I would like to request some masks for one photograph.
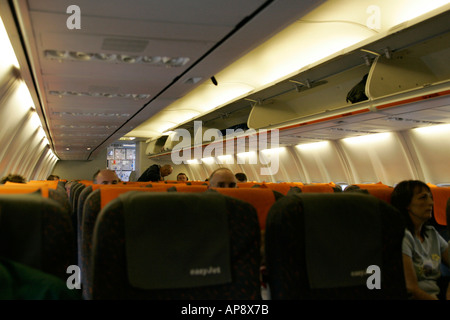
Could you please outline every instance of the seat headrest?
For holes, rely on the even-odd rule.
[[[40,270],[42,263],[42,207],[45,201],[50,201],[42,197],[38,194],[0,194],[0,255]]]
[[[229,246],[228,216],[226,210],[226,197],[216,193],[152,193],[133,191],[119,196],[124,208],[126,253],[128,274],[130,285],[143,289],[165,289],[195,287],[223,284],[231,282],[230,250]]]
[[[382,235],[379,199],[358,193],[313,194],[301,193],[294,196],[301,198],[304,211],[305,225],[305,250],[307,265],[307,270],[311,288],[328,288],[354,286],[366,284],[367,276],[366,270],[369,266],[376,265],[382,268]]]

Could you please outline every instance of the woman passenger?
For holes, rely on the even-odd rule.
[[[440,266],[441,261],[450,266],[449,246],[442,236],[431,226],[427,224],[428,220],[432,217],[433,209],[433,200],[431,190],[424,182],[416,180],[408,180],[401,182],[395,187],[391,196],[391,204],[399,210],[404,216],[406,223],[406,228],[402,246],[404,271],[407,289],[412,299],[423,300],[437,300],[440,290],[437,280],[441,277]],[[450,285],[446,294],[446,298],[450,300]]]

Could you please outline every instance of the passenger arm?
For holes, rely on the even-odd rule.
[[[445,251],[443,252],[442,257],[442,261],[446,266],[450,268],[450,251],[449,246],[450,248],[450,241]],[[446,296],[446,300],[450,300],[450,282],[447,286]]]
[[[405,278],[407,291],[411,294],[414,300],[437,300],[437,297],[431,295],[419,288],[417,276],[414,269],[412,258],[407,255],[403,254],[403,262]],[[449,293],[447,289],[447,294]]]

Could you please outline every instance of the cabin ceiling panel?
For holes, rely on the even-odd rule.
[[[186,23],[211,24],[224,25],[229,24],[234,25],[264,2],[263,0],[228,0],[225,6],[222,1],[196,0],[195,8],[189,1],[183,0],[159,1],[161,0],[130,0],[125,2],[122,0],[110,0],[103,2],[88,0],[77,0],[76,3],[82,10],[82,15],[85,11],[85,8],[88,8],[89,15],[100,17],[119,17],[123,19],[141,20],[148,21],[164,21],[168,23]],[[74,4],[74,1],[68,0],[28,0],[30,10],[57,13],[64,12],[69,5]]]
[[[80,0],[75,2],[67,0],[13,0],[13,4],[16,10],[32,71],[42,106],[40,115],[48,126],[52,147],[62,160],[86,160],[104,147],[106,142],[113,142],[176,100],[183,96],[239,57],[322,2],[324,0],[297,1],[235,0],[225,1],[199,0],[194,2],[182,0],[161,1],[151,0],[118,0],[102,1]],[[162,56],[172,58],[186,58],[181,66],[158,66],[139,63],[144,56]],[[81,29],[69,30],[66,23],[73,11],[66,12],[70,4],[80,7]],[[94,54],[128,55],[127,62],[93,61]],[[67,144],[81,144],[75,134],[78,129],[84,136],[84,144],[94,147],[93,151],[66,149]],[[98,93],[106,95],[123,94],[119,98],[85,96],[85,93]],[[147,98],[125,99],[124,94],[146,94]],[[67,52],[78,53],[78,58],[89,56],[91,61],[74,60]],[[98,132],[103,127],[103,133],[111,135],[101,141],[94,137]],[[72,59],[55,58],[49,59],[46,50]],[[140,57],[136,63],[130,63],[136,56]],[[63,140],[60,135],[66,133]],[[111,115],[117,113],[117,118]]]

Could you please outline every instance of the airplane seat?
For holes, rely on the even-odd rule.
[[[364,186],[360,185],[350,185],[343,191],[346,192],[355,192],[373,195],[379,199],[384,201],[390,204],[391,200],[391,195],[393,191],[393,187],[386,187],[382,186],[378,187],[374,187],[364,188]]]
[[[207,185],[181,185],[179,186],[174,186],[166,190],[169,192],[204,192],[209,189]]]
[[[260,300],[259,264],[260,260],[260,232],[256,211],[251,205],[238,199],[211,192],[191,193],[151,193],[128,192],[111,201],[101,212],[95,228],[93,250],[93,262],[88,279],[88,299],[149,299],[156,300],[213,299]]]
[[[87,196],[84,204],[79,227],[80,237],[78,264],[81,270],[81,279],[83,294],[84,298],[86,294],[86,286],[85,286],[87,274],[90,267],[91,256],[92,246],[92,241],[93,231],[95,227],[97,216],[101,209],[101,200],[100,189],[97,189],[90,192]]]
[[[304,184],[300,182],[282,182],[276,183],[270,182],[266,182],[261,185],[262,188],[266,188],[277,191],[284,195],[288,194],[287,193],[292,187],[296,187],[301,188]]]
[[[245,188],[241,189],[237,188],[213,188],[208,190],[211,191],[213,190],[225,195],[232,197],[234,197],[249,203],[256,209],[261,231],[265,230],[266,224],[266,218],[269,211],[271,207],[276,201],[284,196],[283,194],[275,190],[267,188]]]
[[[284,197],[273,205],[267,217],[265,240],[265,248],[269,287],[272,300],[287,299],[407,299],[404,277],[401,246],[404,233],[404,225],[400,214],[393,207],[381,200],[356,193],[345,193],[302,193]],[[379,266],[379,272],[375,269],[371,266]],[[369,276],[369,272],[376,272]]]
[[[256,182],[251,182],[252,181],[248,182],[237,182],[237,188],[266,188],[266,186],[265,184]]]
[[[446,241],[450,241],[450,233],[448,229],[447,217],[447,209],[448,199],[450,199],[450,187],[445,187],[428,184],[431,190],[433,197],[434,205],[433,211],[433,215],[430,221],[431,225],[443,236]]]
[[[68,276],[66,272],[68,266],[76,264],[75,237],[70,217],[66,211],[56,201],[43,197],[38,194],[0,194],[0,256],[27,265],[31,267],[56,276],[66,281]]]
[[[448,234],[450,234],[450,197],[447,201],[446,206],[446,214],[447,230]]]
[[[193,181],[188,181],[187,180],[186,185],[206,185],[206,186],[210,183],[207,181],[201,181],[195,180]]]
[[[71,181],[68,181],[70,182],[66,183],[65,187],[68,193],[69,200],[73,199],[72,198],[72,194],[74,189],[81,184],[79,181],[75,180]]]
[[[335,187],[335,185],[330,183],[312,183],[310,184],[306,184],[300,187],[302,191],[302,193],[330,193],[341,192],[340,188]]]
[[[77,234],[76,232],[77,240],[78,264],[80,267],[81,263],[81,259],[82,241],[82,220],[84,209],[84,205],[86,201],[86,200],[93,190],[93,186],[91,184],[90,186],[86,186],[81,192],[78,198],[78,202],[76,216],[76,226]]]
[[[72,210],[73,212],[77,212],[78,199],[80,194],[86,187],[86,185],[82,183],[78,184],[80,185],[75,186],[73,190],[72,191],[72,195],[71,202]]]
[[[79,249],[79,264],[81,271],[81,281],[83,285],[86,280],[86,276],[91,264],[92,245],[93,241],[93,235],[98,216],[103,207],[123,193],[131,191],[154,192],[165,192],[171,186],[165,186],[145,188],[144,186],[108,185],[92,185],[93,191],[88,194],[84,203],[83,210],[81,214],[80,226],[80,237],[81,241]],[[83,288],[83,294],[87,294],[86,293]]]
[[[67,195],[62,189],[58,188],[56,189],[48,189],[49,193],[48,197],[53,200],[54,200],[60,204],[69,214],[72,214],[72,209]]]

